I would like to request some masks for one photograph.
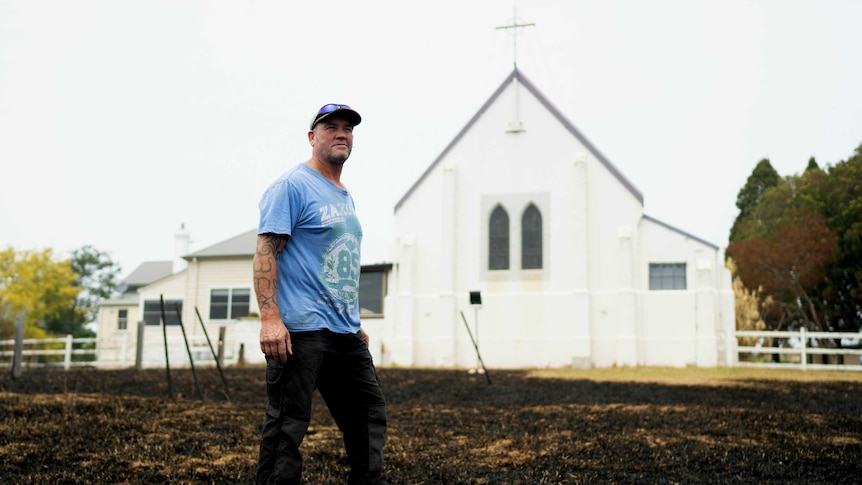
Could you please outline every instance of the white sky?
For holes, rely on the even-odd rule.
[[[329,102],[348,103],[364,115],[343,178],[353,193],[364,229],[363,263],[390,261],[395,204],[513,69],[512,35],[495,27],[512,23],[515,2],[485,0],[280,2],[0,0],[0,246],[21,250],[51,247],[62,254],[87,244],[111,253],[126,275],[144,261],[172,259],[174,232],[185,222],[195,251],[257,227],[257,202],[264,188],[284,170],[308,158],[307,123],[319,106]],[[644,193],[645,213],[723,247],[736,214],[735,197],[757,162],[767,156],[781,176],[801,173],[812,155],[823,166],[849,158],[862,139],[862,2],[856,0],[649,0],[522,0],[516,3],[518,21],[536,23],[518,36],[518,68]]]

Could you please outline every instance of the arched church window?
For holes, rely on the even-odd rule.
[[[509,269],[509,217],[505,209],[498,205],[491,213],[489,223],[489,270],[504,270]]]
[[[525,210],[522,216],[521,230],[522,232],[522,254],[521,263],[522,269],[541,269],[543,261],[542,240],[542,216],[538,209],[534,204],[530,204]]]

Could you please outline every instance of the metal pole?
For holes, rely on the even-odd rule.
[[[469,326],[462,310],[460,313],[468,333],[472,342],[477,355],[478,360],[480,363],[486,377],[488,384],[491,385],[491,380],[483,361],[480,355],[478,346],[475,339],[474,340],[473,335],[469,328]]]
[[[203,329],[208,345],[215,360],[217,368],[224,386],[225,394],[228,401],[230,401],[228,385],[223,372],[219,360],[219,358],[216,354],[201,316],[197,307],[195,307],[195,311],[198,319]],[[224,328],[222,326],[222,331]]]
[[[160,295],[160,302],[161,318],[164,342],[164,346],[166,363],[166,370],[169,394],[172,399],[174,397],[173,393],[168,353],[168,342],[166,334],[166,316],[165,312],[163,295]]]
[[[475,342],[477,349],[477,356],[478,356],[479,335],[478,314],[478,306],[474,304],[474,320],[475,336],[476,342]],[[479,359],[477,358],[476,371],[480,373],[479,363]]]
[[[181,315],[181,311],[178,303],[175,303],[175,309],[185,344],[190,362],[190,366],[193,374],[193,378],[196,392],[198,398],[203,400],[203,396],[199,384],[196,371],[194,364],[192,355],[189,344],[184,327]]]

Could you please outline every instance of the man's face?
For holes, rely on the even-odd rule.
[[[329,163],[338,164],[343,164],[347,159],[352,151],[353,133],[353,126],[346,120],[340,117],[335,116],[317,124],[310,134],[309,138],[313,148],[313,154],[317,157]]]

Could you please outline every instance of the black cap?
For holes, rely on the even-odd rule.
[[[354,126],[355,126],[361,123],[361,117],[358,112],[354,110],[347,105],[330,103],[323,106],[314,116],[310,124],[310,129],[313,130],[316,125],[320,122],[337,114],[345,118]]]

